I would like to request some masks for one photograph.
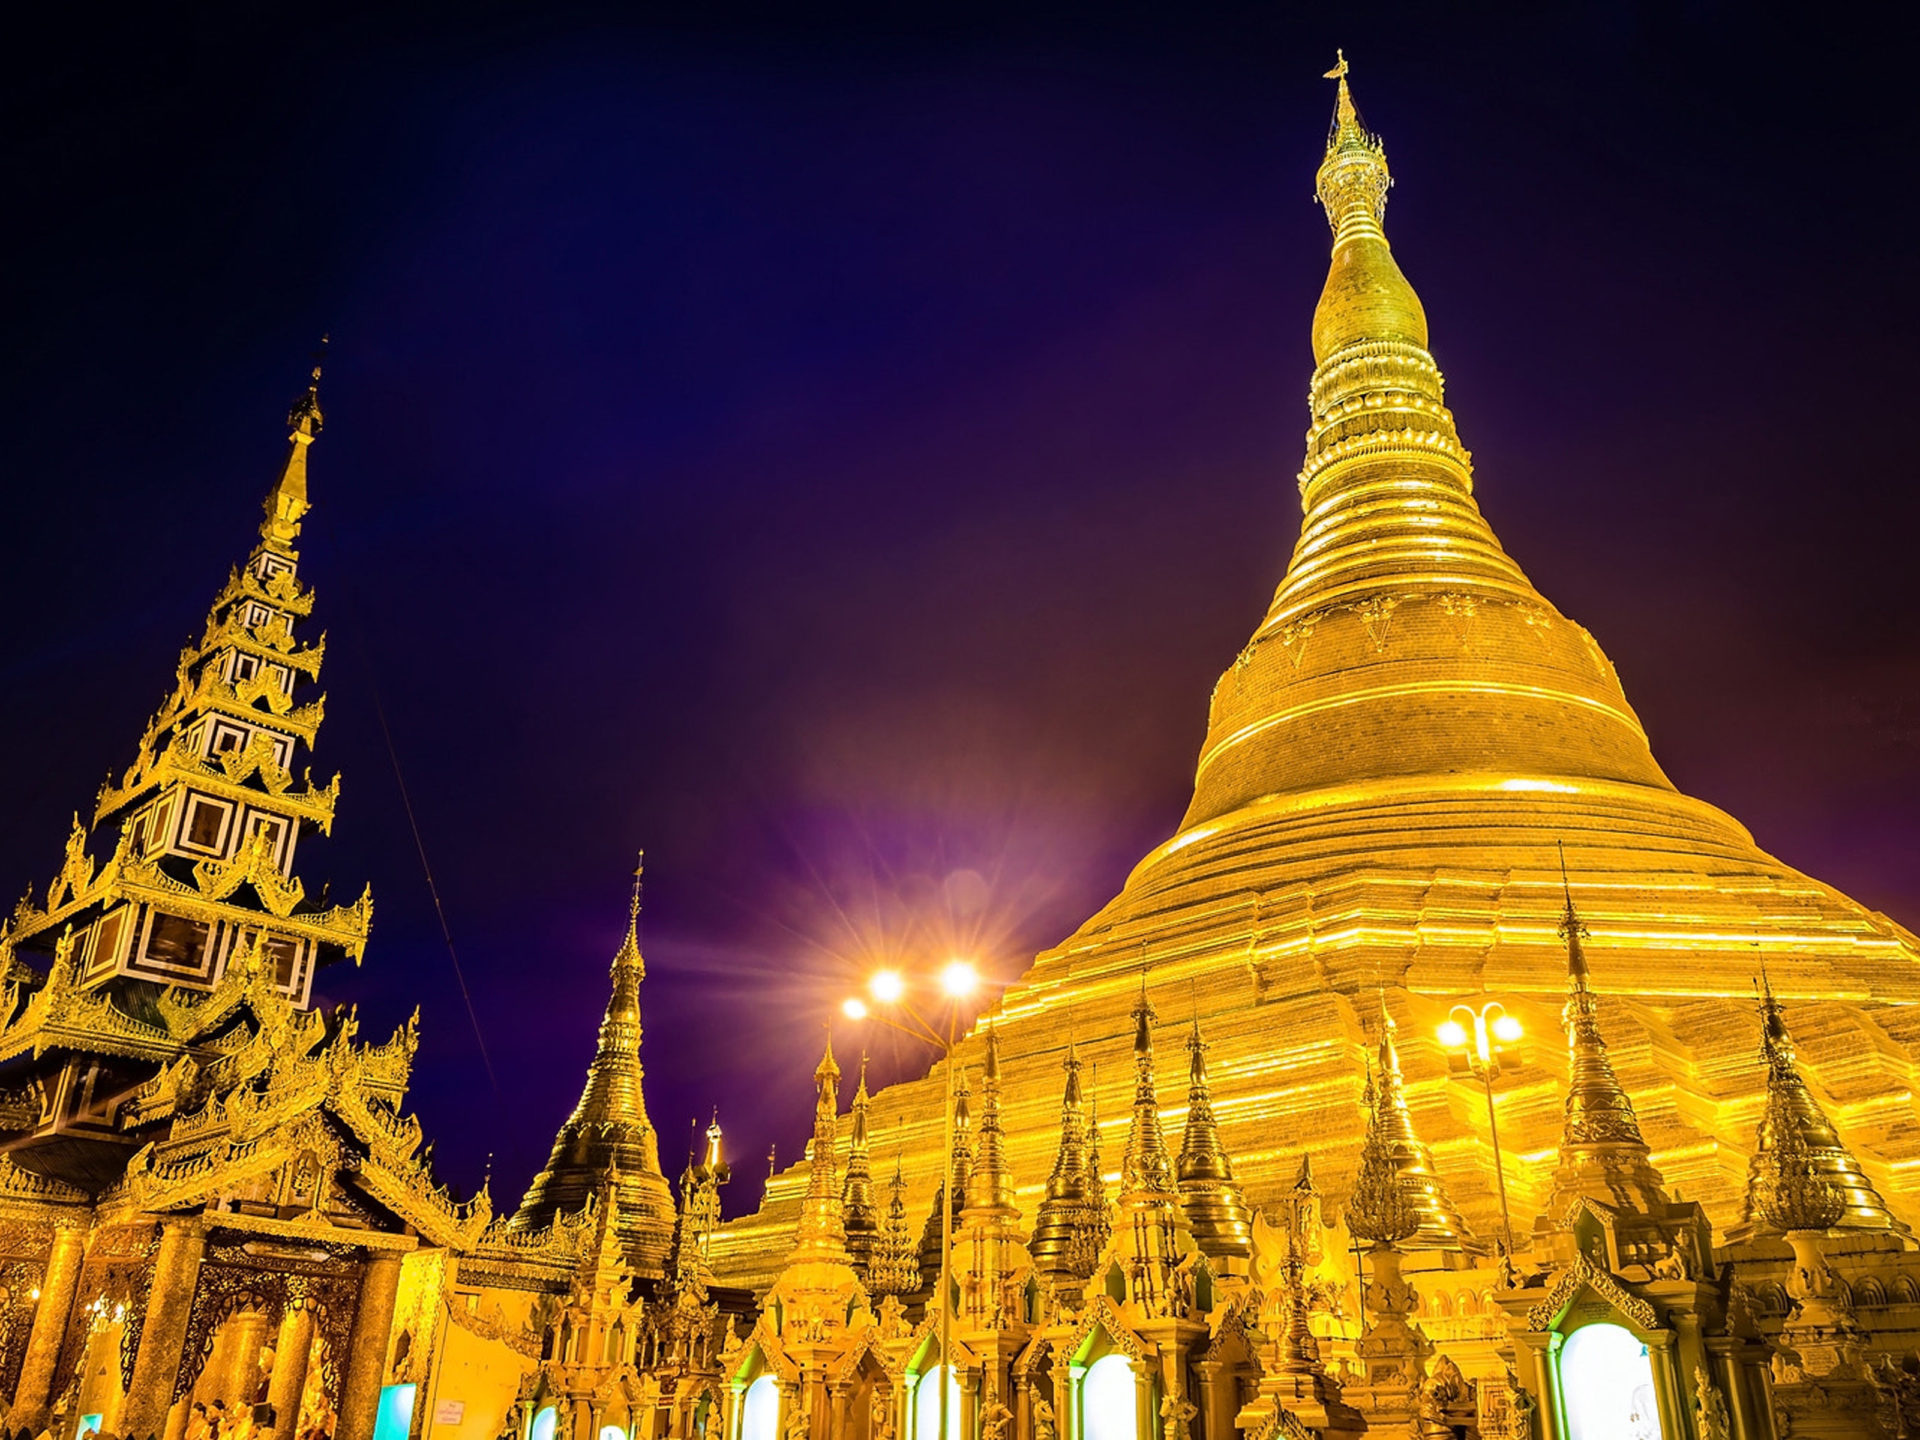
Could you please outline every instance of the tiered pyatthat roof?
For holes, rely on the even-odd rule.
[[[822,1261],[846,1264],[851,1262],[847,1250],[838,1161],[838,1112],[837,1089],[840,1071],[832,1052],[830,1036],[814,1074],[816,1093],[814,1126],[809,1152],[809,1178],[796,1235],[795,1261]]]
[[[1569,1043],[1569,1086],[1565,1104],[1565,1122],[1547,1217],[1558,1220],[1567,1202],[1578,1195],[1644,1214],[1663,1214],[1669,1203],[1661,1177],[1652,1165],[1650,1148],[1642,1137],[1633,1104],[1615,1074],[1598,1022],[1598,1009],[1582,944],[1588,933],[1578,915],[1569,886],[1559,931],[1567,946],[1568,995],[1563,1016]]]
[[[182,1044],[181,1056],[122,1099],[127,1132],[153,1135],[99,1198],[103,1218],[208,1208],[229,1228],[260,1230],[263,1239],[337,1237],[329,1228],[345,1215],[348,1226],[367,1226],[370,1201],[436,1245],[465,1249],[478,1245],[493,1215],[487,1189],[463,1204],[435,1179],[420,1122],[402,1111],[418,1041],[417,1014],[378,1046],[359,1043],[357,1014],[345,1006],[328,1015],[295,1006],[274,984],[269,963],[249,950],[234,956],[211,994],[169,991],[161,1002],[165,1023]],[[291,1228],[263,1200],[306,1214]]]
[[[571,1116],[557,1133],[547,1166],[531,1184],[511,1224],[526,1233],[549,1226],[557,1215],[580,1209],[592,1197],[612,1193],[618,1200],[622,1238],[635,1273],[658,1278],[665,1273],[676,1217],[675,1206],[659,1162],[657,1136],[646,1110],[643,1089],[644,1070],[639,1054],[643,1031],[638,993],[646,972],[637,937],[644,858],[634,880],[628,931],[611,965],[612,988],[583,1092]]]
[[[857,1088],[853,1102],[846,1168],[842,1191],[842,1204],[847,1247],[855,1268],[864,1280],[869,1280],[880,1232],[880,1216],[875,1200],[870,1164],[869,1114],[870,1100],[866,1079],[867,1055],[862,1051]]]
[[[301,751],[310,752],[324,712],[324,696],[302,701],[300,691],[318,677],[326,643],[302,645],[293,632],[313,611],[313,594],[298,579],[297,537],[308,506],[307,455],[322,425],[316,365],[311,384],[289,413],[289,454],[266,501],[259,542],[217,595],[199,639],[178,658],[173,691],[144,729],[132,766],[101,788],[89,827],[76,816],[61,866],[39,905],[29,891],[0,935],[0,948],[49,957],[67,935],[71,975],[82,989],[119,991],[129,979],[208,990],[236,950],[249,947],[267,958],[282,992],[305,1004],[316,966],[344,956],[361,957],[371,923],[370,893],[346,908],[311,901],[292,867],[300,837],[331,830],[339,778],[317,789],[305,775]],[[55,1026],[36,1040],[41,1049],[87,1042]],[[112,1054],[123,1027],[109,1019],[102,1034]]]
[[[1103,1204],[1098,1194],[1097,1153],[1091,1139],[1081,1083],[1082,1063],[1071,1040],[1061,1066],[1066,1074],[1061,1104],[1058,1147],[1043,1198],[1040,1203],[1029,1248],[1037,1270],[1050,1284],[1072,1286],[1086,1281],[1105,1239],[1100,1223]]]
[[[1908,1227],[1889,1212],[1878,1190],[1841,1139],[1800,1073],[1793,1041],[1769,981],[1761,977],[1762,1058],[1767,1068],[1768,1102],[1749,1169],[1745,1228],[1837,1228],[1907,1233]],[[1770,1217],[1769,1208],[1782,1212],[1814,1195],[1813,1180],[1820,1181],[1838,1197],[1839,1208],[1834,1217],[1817,1226],[1782,1225]],[[1819,1190],[1816,1207],[1826,1206],[1826,1190]],[[1784,1142],[1788,1152],[1783,1166],[1777,1153]]]
[[[1412,1249],[1460,1249],[1473,1243],[1468,1229],[1436,1171],[1431,1155],[1416,1133],[1405,1096],[1404,1077],[1395,1036],[1395,1024],[1381,996],[1380,1033],[1377,1054],[1378,1067],[1369,1083],[1377,1087],[1377,1126],[1399,1182],[1419,1221]]]
[[[1250,1259],[1252,1216],[1235,1179],[1232,1163],[1221,1142],[1213,1110],[1205,1056],[1207,1047],[1196,1015],[1188,1040],[1190,1079],[1187,1116],[1182,1147],[1176,1162],[1177,1187],[1198,1248],[1213,1260],[1227,1262]]]

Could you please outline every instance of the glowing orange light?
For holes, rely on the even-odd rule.
[[[963,999],[973,994],[979,985],[980,977],[973,964],[963,959],[956,958],[948,963],[940,973],[941,990],[952,999]]]

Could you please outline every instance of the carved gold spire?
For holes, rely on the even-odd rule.
[[[905,1198],[905,1184],[900,1159],[896,1157],[895,1171],[889,1185],[888,1202],[871,1270],[870,1288],[876,1295],[906,1295],[915,1290],[920,1282],[916,1250],[909,1227]]]
[[[1207,1047],[1196,1015],[1187,1042],[1190,1076],[1187,1116],[1182,1147],[1176,1163],[1177,1186],[1197,1247],[1213,1260],[1225,1263],[1250,1259],[1252,1216],[1234,1176],[1232,1164],[1222,1145],[1213,1111],[1205,1056]]]
[[[1104,1251],[1111,1236],[1112,1212],[1100,1151],[1100,1126],[1098,1106],[1096,1065],[1094,1078],[1096,1082],[1095,1091],[1088,1096],[1087,1149],[1087,1172],[1088,1192],[1093,1208],[1093,1229],[1088,1238],[1089,1253],[1096,1258]]]
[[[955,1231],[954,1272],[959,1289],[959,1315],[970,1329],[1002,1331],[1024,1325],[1024,1316],[1008,1304],[1011,1289],[1024,1285],[1034,1267],[1021,1235],[1021,1217],[1007,1163],[1001,1110],[1002,1081],[997,1030],[989,1023],[982,1074],[982,1104],[976,1143],[959,1227]]]
[[[1904,1233],[1908,1228],[1890,1214],[1880,1194],[1842,1141],[1800,1074],[1794,1043],[1765,974],[1761,981],[1762,1058],[1767,1068],[1767,1105],[1750,1165],[1745,1220],[1781,1228],[1892,1230]],[[1770,1216],[1798,1207],[1804,1211],[1811,1196],[1823,1212],[1825,1192],[1812,1185],[1813,1178],[1823,1182],[1841,1201],[1836,1217],[1817,1225],[1782,1225]]]
[[[875,1200],[870,1165],[869,1117],[870,1101],[866,1077],[868,1056],[862,1051],[858,1081],[853,1104],[842,1198],[847,1247],[855,1267],[865,1280],[869,1276],[879,1238],[880,1216]]]
[[[1324,157],[1316,178],[1316,191],[1334,233],[1333,265],[1314,318],[1313,337],[1315,360],[1322,363],[1349,346],[1393,341],[1424,349],[1429,339],[1423,305],[1394,262],[1382,226],[1391,177],[1380,138],[1365,131],[1353,102],[1343,61],[1328,77],[1337,80],[1336,106]]]
[[[1125,1207],[1132,1196],[1176,1196],[1172,1164],[1166,1148],[1157,1100],[1152,1029],[1156,1015],[1147,996],[1146,983],[1143,973],[1139,1000],[1132,1013],[1135,1024],[1133,1048],[1135,1081],[1131,1128],[1122,1164],[1121,1203]]]
[[[779,1332],[792,1350],[815,1344],[836,1345],[838,1333],[872,1323],[865,1283],[853,1268],[846,1245],[838,1157],[838,1083],[841,1072],[834,1058],[829,1031],[821,1060],[814,1073],[816,1092],[808,1175],[792,1249],[768,1297],[767,1307],[775,1316]]]
[[[997,1032],[989,1025],[982,1076],[982,1112],[970,1170],[964,1190],[963,1217],[989,1215],[1018,1218],[1012,1179],[1007,1167],[1004,1132],[1001,1115],[1001,1081]]]
[[[643,854],[634,876],[628,931],[611,964],[611,992],[582,1094],[571,1116],[557,1134],[547,1167],[534,1179],[510,1225],[517,1231],[533,1231],[551,1224],[556,1215],[578,1210],[590,1197],[612,1191],[620,1203],[622,1240],[638,1274],[663,1275],[676,1218],[672,1197],[659,1163],[657,1137],[645,1108],[640,1050],[642,1031],[639,991],[646,972],[637,937],[644,867]]]
[[[1395,1037],[1395,1026],[1381,994],[1380,1037],[1377,1050],[1378,1070],[1368,1083],[1377,1087],[1377,1119],[1383,1143],[1403,1189],[1420,1222],[1411,1249],[1459,1249],[1472,1243],[1470,1233],[1434,1167],[1430,1152],[1417,1136],[1404,1092],[1404,1078]]]
[[[1831,1179],[1804,1130],[1790,1090],[1775,1084],[1769,1088],[1768,1107],[1762,1124],[1768,1146],[1754,1157],[1751,1196],[1756,1215],[1777,1232],[1823,1231],[1837,1225],[1848,1209],[1846,1192]]]
[[[1030,1249],[1037,1269],[1052,1285],[1073,1285],[1087,1280],[1105,1237],[1096,1235],[1103,1206],[1097,1197],[1096,1153],[1090,1139],[1080,1077],[1083,1066],[1071,1039],[1061,1066],[1066,1074],[1061,1105],[1059,1142],[1045,1194],[1039,1205]]]
[[[730,1179],[730,1170],[721,1151],[723,1134],[716,1113],[705,1133],[705,1149],[697,1160],[691,1158],[681,1181],[680,1211],[673,1252],[672,1279],[675,1296],[704,1304],[712,1277],[708,1253],[709,1239],[721,1216],[718,1188]]]
[[[316,358],[307,392],[288,411],[290,451],[278,480],[266,499],[260,534],[264,545],[284,555],[300,534],[301,520],[309,508],[307,482],[307,450],[322,428],[324,418],[317,398],[326,341],[324,335],[321,342],[322,356]]]
[[[1646,1214],[1660,1213],[1669,1203],[1641,1132],[1632,1103],[1615,1074],[1597,1020],[1598,1009],[1582,944],[1589,933],[1580,919],[1563,872],[1565,906],[1558,930],[1567,947],[1568,995],[1563,1014],[1569,1045],[1569,1082],[1559,1160],[1546,1220],[1558,1220],[1567,1201],[1578,1195]]]
[[[1119,1214],[1108,1248],[1124,1277],[1127,1301],[1141,1319],[1183,1315],[1192,1296],[1181,1292],[1176,1276],[1194,1245],[1176,1188],[1173,1167],[1165,1145],[1157,1099],[1152,1027],[1155,1018],[1142,972],[1140,997],[1133,1011],[1135,1086],[1127,1150],[1123,1159]]]
[[[1389,1121],[1389,1110],[1370,1076],[1364,1095],[1369,1119],[1353,1189],[1345,1213],[1350,1234],[1378,1249],[1391,1247],[1414,1236],[1420,1230],[1422,1217],[1404,1183],[1393,1152],[1393,1127]]]
[[[816,1092],[815,1118],[809,1156],[809,1176],[796,1235],[795,1261],[848,1261],[838,1166],[838,1112],[837,1089],[840,1071],[834,1058],[829,1035],[821,1060],[814,1073]]]

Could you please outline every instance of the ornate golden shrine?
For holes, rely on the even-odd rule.
[[[405,1433],[440,1440],[933,1440],[927,1403],[950,1369],[960,1440],[1219,1440],[1366,1434],[1542,1440],[1603,1421],[1687,1440],[1914,1434],[1920,1427],[1920,1260],[1910,1230],[1920,1138],[1910,1110],[1920,941],[1770,858],[1729,817],[1672,790],[1597,643],[1538,595],[1481,518],[1418,301],[1384,238],[1385,149],[1359,122],[1342,65],[1319,193],[1334,233],[1330,274],[1316,313],[1301,539],[1267,616],[1215,690],[1189,815],[1100,914],[1034,964],[961,1057],[980,1077],[977,1125],[965,1089],[947,1196],[932,1081],[855,1094],[843,1174],[837,1062],[820,1063],[810,1159],[771,1181],[759,1214],[719,1225],[720,1129],[671,1195],[642,1093],[638,887],[582,1099],[513,1217],[439,1186],[405,1100],[417,1032],[362,1044],[353,1012],[309,1010],[313,969],[364,950],[372,904],[313,905],[293,867],[299,837],[331,826],[338,789],[292,778],[323,709],[296,696],[323,658],[293,636],[313,606],[297,567],[320,375],[291,413],[291,447],[254,550],[228,580],[128,770],[70,837],[59,875],[0,932],[0,1378],[12,1426],[194,1440],[207,1433],[369,1439],[382,1406],[408,1388]],[[1460,1087],[1432,1034],[1450,1005],[1497,995],[1533,1035],[1522,1067]],[[1168,1106],[1153,992],[1188,998],[1184,1106]],[[1126,1096],[1090,1094],[1081,1050],[1133,1075]],[[874,1144],[906,1149],[882,1211],[868,1163]],[[939,1287],[943,1211],[952,1221],[951,1288]],[[1499,1114],[1506,1164],[1494,1167],[1488,1111]],[[1756,1002],[1730,992],[1764,964]]]

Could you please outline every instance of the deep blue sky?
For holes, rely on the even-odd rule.
[[[470,1187],[493,1150],[499,1198],[516,1199],[580,1087],[637,845],[648,848],[648,1091],[670,1170],[689,1119],[717,1102],[744,1163],[729,1210],[751,1204],[767,1145],[798,1154],[821,1020],[876,943],[931,957],[965,945],[1007,978],[1101,903],[1182,812],[1212,682],[1256,623],[1294,540],[1310,317],[1328,237],[1310,193],[1332,96],[1320,76],[1340,44],[1398,178],[1387,226],[1425,305],[1487,515],[1543,590],[1606,645],[1674,780],[1739,815],[1769,849],[1912,925],[1920,916],[1920,644],[1912,621],[1916,292],[1908,38],[1828,6],[1803,32],[1758,29],[1748,7],[1370,7],[1207,11],[1186,5],[1078,18],[1023,9],[809,11],[803,25],[741,10],[696,23],[559,8],[380,18],[330,7],[104,22],[10,46],[3,146],[8,296],[0,436],[11,540],[0,573],[1,884],[45,883],[72,811],[121,765],[227,567],[244,554],[315,336],[333,332],[305,553],[329,641],[319,772],[345,772],[337,836],[303,852],[308,886],[375,887],[376,931],[364,968],[325,979],[377,1031],[424,1006],[416,1099],[448,1179]],[[380,691],[500,1085],[490,1094],[379,735]]]

